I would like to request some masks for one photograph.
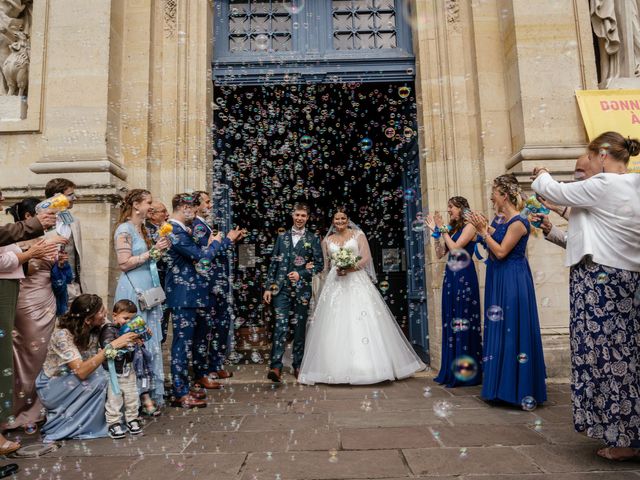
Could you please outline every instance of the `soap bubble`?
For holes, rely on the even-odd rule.
[[[259,50],[264,50],[268,49],[269,43],[269,37],[264,34],[260,34],[255,37],[254,41],[256,46]]]
[[[38,428],[37,424],[33,423],[27,423],[23,428],[25,434],[30,435],[37,433],[38,429]]]
[[[380,395],[380,391],[378,390],[374,390],[373,392],[372,390],[371,398],[375,400],[375,399],[379,399]]]
[[[416,218],[412,223],[412,231],[417,232],[423,232],[425,229],[425,222],[422,213],[417,213]]]
[[[197,273],[204,275],[211,271],[212,267],[212,263],[210,259],[206,258],[201,258],[197,263],[195,267]]]
[[[381,281],[379,284],[379,286],[380,290],[384,293],[385,292],[389,289],[389,282],[385,281]]]
[[[603,284],[607,283],[608,277],[608,276],[606,273],[602,272],[597,276],[597,283],[599,284]]]
[[[13,374],[13,370],[10,368],[6,368],[2,371],[2,375],[8,377],[12,375]]]
[[[534,429],[539,432],[540,431],[542,430],[543,423],[542,419],[536,419],[534,423]]]
[[[296,256],[294,260],[294,264],[295,266],[300,267],[306,264],[305,258],[301,256]]]
[[[522,399],[521,403],[522,409],[526,411],[532,411],[536,409],[537,405],[537,403],[534,397],[530,396],[526,396]]]
[[[305,6],[305,1],[303,0],[296,0],[298,1],[294,4],[293,2],[284,2],[283,5],[284,9],[289,13],[293,15],[294,15],[298,14],[302,12]]]
[[[1,329],[0,330],[0,339],[5,337],[5,331]]]
[[[391,127],[389,127],[385,129],[384,133],[387,138],[393,138],[395,134],[395,129]]]
[[[475,378],[478,372],[478,366],[476,361],[472,357],[465,355],[456,358],[453,363],[451,367],[454,375],[459,381],[466,382],[470,381]]]
[[[501,307],[497,305],[492,305],[487,308],[486,312],[486,316],[488,320],[493,321],[501,321],[503,318],[503,311]]]
[[[450,416],[452,412],[453,407],[451,403],[445,400],[437,400],[433,406],[433,410],[436,416],[442,418],[446,418]]]
[[[194,237],[198,238],[198,239],[203,237],[207,235],[208,231],[205,225],[201,224],[197,224],[193,229],[193,233]]]
[[[410,188],[404,191],[404,199],[409,202],[413,201],[416,197],[416,193],[414,189]]]
[[[447,265],[450,270],[455,272],[463,269],[467,267],[471,263],[471,259],[469,254],[466,250],[462,249],[455,249],[450,252],[447,262]]]
[[[338,456],[337,458],[338,453],[336,449],[332,449],[328,451],[330,456],[329,458],[329,462],[333,463],[337,463],[338,461]]]
[[[520,364],[524,364],[528,362],[529,359],[527,354],[525,353],[519,353],[517,357],[517,359]]]
[[[460,333],[458,332],[468,331],[470,327],[470,323],[468,319],[458,318],[454,318],[451,323],[452,323],[452,329],[454,333]]]
[[[410,95],[411,91],[411,89],[410,88],[406,86],[401,86],[398,91],[398,95],[402,98],[406,98]]]
[[[363,337],[361,341],[363,345],[364,344],[366,345],[369,344],[369,339],[367,337]]]
[[[366,151],[367,151],[371,150],[373,146],[373,142],[370,138],[366,137],[367,138],[363,138],[360,142],[360,146],[361,150]]]
[[[310,135],[305,135],[300,138],[300,146],[304,149],[309,149],[313,144],[313,139]]]
[[[499,224],[504,224],[506,221],[505,215],[499,214],[495,216],[494,220],[496,224],[501,225]]]
[[[423,397],[428,398],[430,398],[432,395],[431,387],[424,387],[423,390]]]
[[[259,351],[252,351],[251,355],[250,357],[252,362],[255,363],[261,364],[265,361]]]

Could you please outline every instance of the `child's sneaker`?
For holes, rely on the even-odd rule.
[[[130,422],[127,423],[127,426],[131,435],[138,435],[142,433],[142,427],[140,421],[137,419],[135,419]]]
[[[120,439],[125,438],[126,434],[126,432],[122,426],[121,424],[113,424],[108,427],[108,433],[111,438],[116,439]]]

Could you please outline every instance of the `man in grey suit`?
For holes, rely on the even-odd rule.
[[[69,306],[73,300],[82,293],[87,293],[88,290],[82,275],[82,259],[83,255],[81,229],[79,220],[74,217],[74,221],[70,225],[70,232],[57,231],[61,236],[68,238],[69,242],[65,248],[74,278],[73,282],[67,285],[68,295]],[[70,204],[69,209],[73,208],[73,204],[77,197],[75,193],[76,185],[70,180],[63,178],[56,178],[49,181],[45,187],[45,196],[47,199],[59,194],[65,195],[69,200]],[[60,229],[60,223],[57,224],[56,229]]]

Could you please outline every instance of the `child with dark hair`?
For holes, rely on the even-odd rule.
[[[108,433],[111,438],[120,439],[125,437],[126,432],[122,424],[122,412],[123,406],[126,426],[131,435],[137,435],[142,433],[142,426],[138,416],[140,404],[137,383],[137,373],[134,365],[137,351],[143,355],[144,344],[139,340],[129,348],[122,350],[115,350],[108,346],[121,335],[122,329],[137,315],[137,306],[129,300],[124,299],[114,303],[112,320],[107,320],[101,328],[99,339],[100,347],[105,349],[105,359],[102,367],[109,372],[110,380],[107,389],[107,400],[105,406],[105,415],[108,428]],[[149,396],[148,391],[145,396]]]

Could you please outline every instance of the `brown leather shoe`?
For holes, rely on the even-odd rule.
[[[225,379],[233,377],[233,373],[225,370],[220,370],[216,372],[216,374],[218,379]]]
[[[207,389],[218,389],[223,388],[221,384],[213,380],[209,377],[203,377],[201,378],[196,380],[195,383],[200,386]]]
[[[296,379],[297,380],[299,376],[300,370],[299,368],[295,368],[294,371],[294,375]]]
[[[173,406],[187,409],[198,408],[206,408],[207,404],[205,400],[198,399],[189,394],[188,394],[172,402]]]
[[[281,381],[281,376],[280,369],[278,368],[274,368],[269,371],[269,372],[267,376],[268,379],[276,383],[280,383]]]

